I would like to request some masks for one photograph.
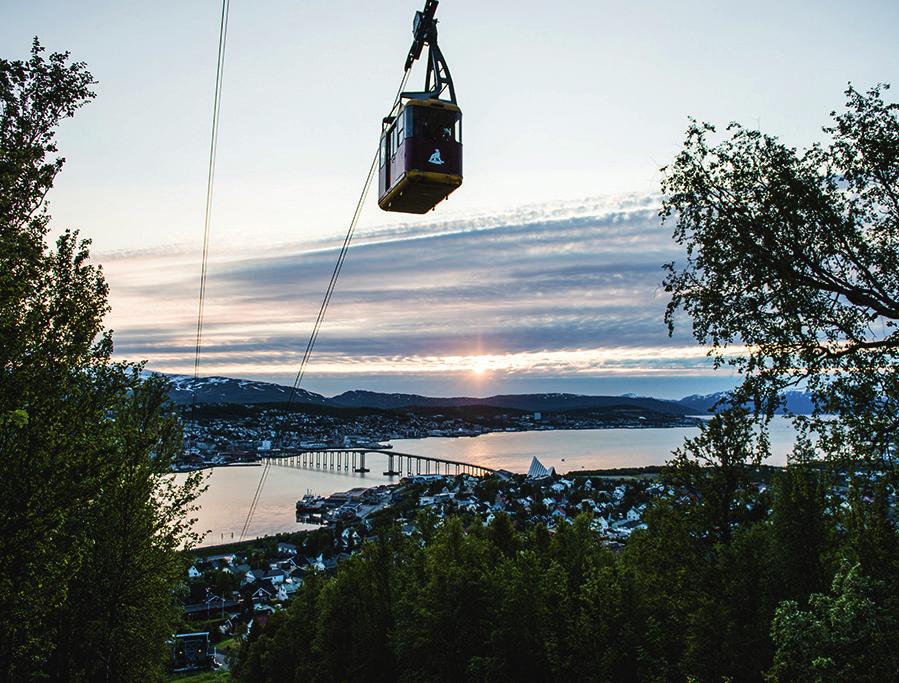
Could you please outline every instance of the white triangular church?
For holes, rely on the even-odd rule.
[[[534,456],[528,471],[527,478],[538,479],[555,476],[555,471],[553,467],[547,468]]]

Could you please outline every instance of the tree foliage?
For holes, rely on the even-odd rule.
[[[899,668],[899,626],[895,614],[883,606],[883,594],[888,588],[881,583],[862,574],[858,565],[844,565],[834,578],[830,594],[812,594],[807,609],[803,609],[794,601],[786,601],[777,609],[772,626],[772,635],[777,647],[773,664],[766,677],[770,681],[814,682],[818,681],[849,682],[873,682],[893,679]]]
[[[61,680],[145,680],[159,669],[174,605],[172,590],[181,573],[180,546],[196,540],[185,517],[201,486],[196,476],[179,485],[169,476],[169,466],[180,445],[180,429],[168,411],[165,385],[157,379],[142,380],[140,366],[111,362],[112,336],[103,326],[108,289],[100,268],[89,261],[88,243],[69,230],[61,233],[53,249],[46,246],[50,217],[44,200],[65,160],[56,156],[55,128],[92,98],[93,79],[83,63],[72,62],[66,52],[48,55],[36,40],[28,61],[0,60],[0,632],[0,677],[11,681],[45,677]]]
[[[675,451],[666,471],[666,478],[699,504],[690,507],[698,516],[697,526],[712,541],[729,542],[733,527],[741,519],[752,515],[751,502],[755,497],[749,489],[753,485],[752,476],[769,455],[769,445],[766,430],[757,428],[747,409],[740,407],[732,407],[716,414],[708,422],[701,424],[699,435],[686,441],[683,447]]]
[[[778,391],[802,383],[814,394],[817,415],[837,414],[841,420],[816,420],[815,429],[823,435],[821,446],[834,456],[884,458],[896,448],[899,407],[899,377],[896,372],[899,332],[899,105],[882,100],[888,86],[878,86],[863,94],[849,86],[845,111],[834,117],[827,144],[816,144],[801,152],[764,133],[729,124],[726,138],[714,145],[715,126],[695,123],[689,128],[683,150],[665,173],[662,217],[675,220],[674,237],[685,249],[685,261],[668,264],[664,287],[672,295],[665,318],[673,330],[676,311],[682,308],[690,317],[695,338],[709,347],[717,363],[733,363],[745,376],[738,398],[754,400],[763,414],[771,415],[779,404]]]

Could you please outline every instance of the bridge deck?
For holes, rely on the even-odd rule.
[[[331,454],[362,455],[373,453],[387,456],[391,467],[396,457],[401,463],[403,458],[409,462],[413,461],[430,463],[434,463],[438,466],[450,467],[474,471],[479,471],[485,474],[493,474],[496,469],[477,464],[429,456],[398,452],[393,450],[358,447],[348,447],[346,448],[319,448],[293,449],[276,454],[269,454],[262,457],[269,459],[278,460],[305,455],[316,454],[327,455]],[[389,468],[388,473],[401,474],[400,470],[391,473]]]

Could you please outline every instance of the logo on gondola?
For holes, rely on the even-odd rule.
[[[441,156],[439,149],[435,149],[433,153],[430,157],[428,161],[429,163],[438,165],[442,165],[445,163]]]

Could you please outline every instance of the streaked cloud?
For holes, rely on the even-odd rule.
[[[668,230],[659,225],[656,196],[628,195],[525,207],[498,215],[481,215],[427,225],[401,223],[358,234],[348,256],[308,373],[351,381],[354,377],[488,374],[496,380],[512,376],[566,377],[620,375],[702,375],[711,372],[704,351],[682,332],[670,340],[662,319],[666,298],[660,290],[661,264],[678,258]],[[339,242],[320,241],[215,251],[209,264],[201,372],[288,381],[295,372],[337,255]],[[197,251],[179,245],[162,249],[99,255],[110,282],[117,355],[131,359],[147,359],[151,368],[167,372],[192,372],[199,272]]]

